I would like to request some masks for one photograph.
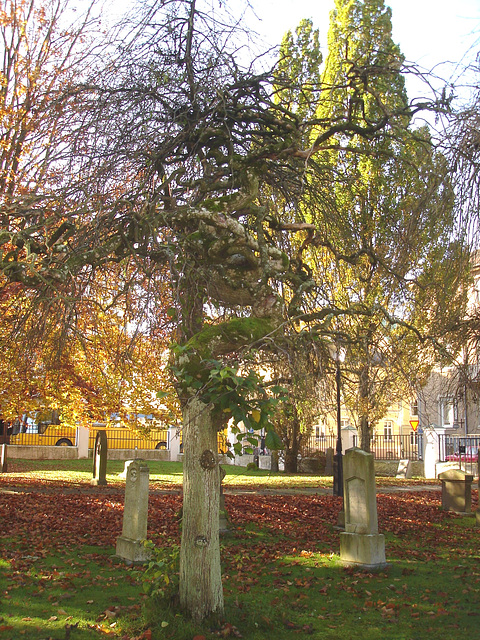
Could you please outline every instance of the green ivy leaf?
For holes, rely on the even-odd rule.
[[[282,441],[278,434],[272,429],[267,431],[265,438],[265,445],[268,449],[273,450],[283,450],[284,446]]]

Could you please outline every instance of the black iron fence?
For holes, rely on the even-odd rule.
[[[375,459],[382,460],[394,460],[407,459],[413,461],[422,460],[422,438],[421,434],[412,433],[404,435],[378,436],[371,438],[370,449]],[[325,453],[328,448],[332,448],[335,453],[337,437],[331,436],[312,436],[304,441],[301,450],[302,457],[308,457],[320,453]],[[353,446],[358,446],[358,437],[353,435]]]
[[[312,457],[319,453],[326,453],[327,449],[332,448],[335,452],[336,442],[336,437],[331,435],[326,436],[311,436],[304,440],[301,446],[300,451],[302,457]]]
[[[372,437],[370,443],[370,450],[376,460],[404,460],[417,461],[422,460],[423,448],[422,435],[415,433],[400,435],[391,435],[385,436],[381,435]],[[357,436],[354,436],[354,446],[357,446]]]

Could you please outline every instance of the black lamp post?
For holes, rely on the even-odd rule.
[[[341,425],[341,364],[345,357],[345,349],[339,345],[331,343],[329,347],[331,357],[335,361],[336,399],[337,436],[336,443],[336,450],[334,455],[333,474],[333,495],[343,497],[343,463],[342,448]]]
[[[336,371],[336,389],[337,431],[336,450],[334,458],[333,495],[343,497],[343,460],[342,449],[341,426],[341,392],[340,388],[341,376],[341,369],[340,371],[341,356],[340,351],[337,346],[335,355]]]

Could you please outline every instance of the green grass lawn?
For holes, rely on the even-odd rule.
[[[192,640],[196,635],[212,640],[230,629],[248,640],[289,640],[306,637],[334,640],[340,637],[352,640],[411,640],[415,639],[448,640],[479,637],[480,557],[478,551],[478,533],[473,526],[473,518],[452,518],[438,526],[440,541],[433,559],[425,550],[419,555],[418,538],[387,536],[386,546],[390,567],[377,574],[342,568],[337,554],[332,554],[326,542],[317,541],[317,552],[289,547],[286,537],[255,526],[237,529],[233,537],[223,542],[223,562],[226,608],[224,620],[213,620],[200,627],[184,620],[176,608],[146,602],[141,593],[141,569],[127,567],[115,558],[112,549],[85,546],[57,551],[44,548],[44,556],[33,556],[20,547],[13,563],[1,561],[2,607],[0,617],[0,639],[5,640],[28,638],[34,640],[83,640],[104,637]],[[402,548],[401,557],[394,557],[397,544]]]
[[[77,484],[89,483],[92,477],[92,460],[9,460],[9,474],[0,474],[0,487],[2,480],[18,484],[27,484],[31,482],[40,482]],[[332,487],[332,477],[315,475],[275,473],[265,470],[247,470],[247,468],[224,464],[226,474],[223,484],[227,488],[278,489],[308,489]],[[148,461],[150,472],[150,480],[153,488],[180,488],[183,480],[183,466],[181,462]],[[107,482],[112,485],[122,486],[125,480],[119,476],[124,470],[124,461],[108,460],[107,467]],[[377,478],[377,486],[400,486],[420,484],[438,485],[438,481],[429,481],[417,478],[406,481],[393,478]]]
[[[231,534],[222,539],[222,565],[225,599],[225,617],[197,626],[182,617],[173,601],[147,599],[143,592],[142,567],[129,567],[115,557],[115,539],[121,530],[122,498],[89,485],[92,461],[19,461],[12,464],[11,473],[0,475],[0,546],[0,640],[81,640],[110,637],[125,640],[212,640],[219,637],[242,637],[248,640],[291,640],[311,637],[317,640],[448,640],[480,638],[480,572],[479,531],[473,514],[464,517],[442,512],[439,491],[381,494],[378,498],[380,531],[385,534],[388,568],[377,573],[357,571],[339,564],[339,533],[334,526],[341,501],[332,495],[261,496],[249,493],[227,496],[226,502],[231,518]],[[179,541],[179,523],[174,516],[181,504],[181,496],[152,496],[148,536],[166,550]],[[235,487],[273,486],[287,489],[326,485],[330,480],[322,477],[270,475],[266,472],[227,467],[226,481]],[[180,487],[182,464],[151,462],[151,481],[161,487]],[[123,462],[108,462],[108,482],[121,489]],[[476,509],[479,499],[475,489],[473,505]]]
[[[74,549],[58,551],[46,549],[44,557],[28,554],[25,549],[15,548],[15,541],[8,541],[17,552],[12,562],[0,561],[0,577],[2,584],[2,607],[0,617],[0,638],[7,640],[17,640],[21,638],[36,640],[71,638],[75,640],[92,639],[104,635],[115,635],[119,617],[123,616],[123,628],[128,629],[127,617],[133,619],[137,625],[142,616],[142,599],[139,594],[140,582],[136,571],[119,563],[110,550],[89,546],[78,547]]]

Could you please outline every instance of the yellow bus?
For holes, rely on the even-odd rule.
[[[72,427],[42,423],[38,424],[32,423],[27,425],[18,432],[14,424],[11,436],[8,439],[10,445],[22,445],[35,446],[39,445],[56,446],[74,446],[76,443],[76,429]]]
[[[169,448],[169,434],[167,429],[152,429],[148,434],[144,436],[124,426],[117,426],[111,427],[102,423],[90,426],[89,443],[89,448],[93,449],[95,445],[96,433],[101,430],[106,432],[108,448],[115,449],[137,449],[141,450],[150,449],[165,449]]]
[[[55,446],[76,446],[76,428],[60,424],[53,424],[49,422],[35,422],[35,417],[23,416],[21,421],[17,420],[8,439],[10,445],[23,445],[36,446],[40,445]],[[148,435],[142,435],[124,426],[108,426],[104,423],[94,423],[89,428],[89,448],[94,449],[96,436],[99,430],[106,431],[108,449],[134,449],[143,450],[162,449],[170,449],[169,429],[151,429]],[[218,448],[218,453],[223,454],[228,451],[227,433],[225,429],[217,434]],[[183,443],[181,443],[179,451],[183,451]]]
[[[55,446],[76,446],[76,428],[60,424],[53,424],[52,421],[36,422],[35,415],[30,416],[26,414],[12,425],[12,429],[8,439],[10,445],[21,445],[36,446],[40,445]],[[107,427],[105,423],[95,423],[90,427],[89,440],[89,448],[94,448],[97,430],[104,430],[107,434],[108,447],[114,449],[167,449],[169,444],[168,429],[152,429],[147,436],[143,436],[124,426]]]

